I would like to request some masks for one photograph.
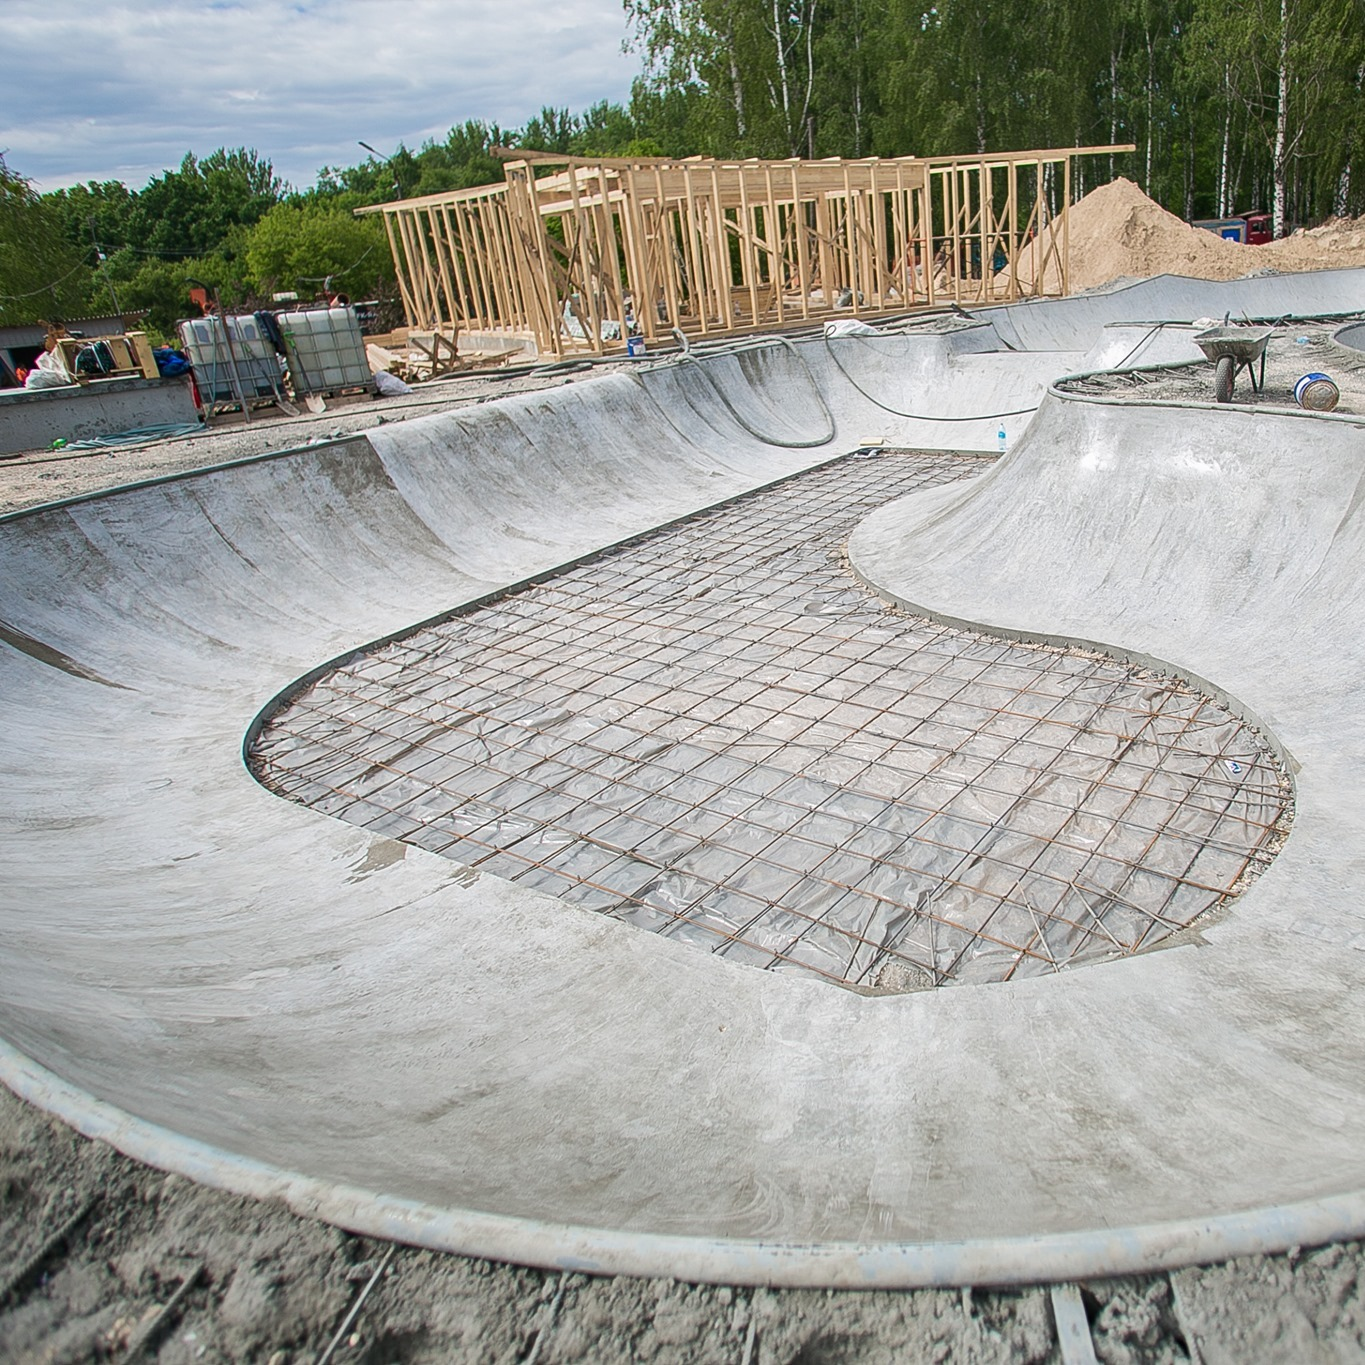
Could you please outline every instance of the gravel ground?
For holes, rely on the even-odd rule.
[[[1341,392],[1335,412],[1342,414],[1365,414],[1365,354],[1331,341],[1332,334],[1344,324],[1341,318],[1326,322],[1293,322],[1277,327],[1267,343],[1264,386],[1256,393],[1245,370],[1238,373],[1230,406],[1245,408],[1267,407],[1297,409],[1293,386],[1304,375],[1315,372],[1327,374]],[[1059,386],[1063,391],[1103,397],[1110,401],[1147,402],[1154,400],[1199,403],[1213,402],[1214,365],[1206,361],[1164,370],[1122,372],[1069,381]]]
[[[736,1365],[851,1365],[855,1362],[1062,1362],[1050,1292],[1047,1288],[892,1292],[775,1291],[552,1273],[386,1245],[292,1214],[281,1206],[228,1195],[142,1165],[79,1135],[0,1089],[0,1360],[25,1363],[153,1359],[164,1362],[465,1362],[732,1362]],[[1365,1264],[1360,1243],[1348,1243],[1299,1254],[1248,1258],[1171,1274],[1091,1282],[1079,1286],[1098,1360],[1115,1365],[1365,1362]],[[293,446],[511,392],[583,379],[576,375],[454,380],[403,400],[362,400],[316,416],[255,422],[192,439],[113,453],[34,454],[0,462],[0,510],[7,511],[123,483]],[[1286,370],[1272,357],[1266,402],[1289,370],[1340,370],[1295,344]],[[1212,369],[1161,380],[1207,402]],[[1365,385],[1349,401],[1365,402]]]

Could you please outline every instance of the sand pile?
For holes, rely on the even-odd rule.
[[[1254,250],[1273,257],[1280,269],[1327,268],[1365,263],[1365,218],[1332,218],[1316,228],[1302,229],[1284,240]],[[1311,268],[1287,263],[1309,258],[1315,263]],[[1287,264],[1278,264],[1282,260]]]
[[[1222,281],[1265,270],[1288,272],[1365,265],[1365,219],[1336,219],[1265,246],[1249,246],[1223,240],[1209,232],[1189,225],[1148,198],[1132,181],[1121,178],[1092,192],[1072,207],[1020,255],[1018,267],[1020,283],[1031,291],[1041,258],[1046,292],[1060,291],[1059,260],[1063,222],[1069,218],[1071,292],[1098,287],[1120,277],[1147,277],[1168,273]]]

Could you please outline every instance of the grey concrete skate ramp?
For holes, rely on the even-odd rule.
[[[1353,322],[1339,329],[1334,335],[1334,342],[1355,351],[1365,351],[1365,323]]]
[[[1203,316],[1269,318],[1328,315],[1358,311],[1365,296],[1365,269],[1347,269],[1291,275],[1261,276],[1226,282],[1197,280],[1173,275],[1159,276],[1114,290],[1058,300],[1041,300],[1003,307],[974,309],[972,315],[994,327],[1003,345],[1022,351],[1071,350],[1088,348],[1099,329],[1112,322],[1192,321]]]
[[[269,699],[324,661],[671,519],[803,468],[879,434],[892,441],[989,449],[1000,412],[1031,406],[1048,376],[1077,367],[1097,334],[1063,355],[983,354],[972,332],[801,345],[614,378],[26,514],[0,523],[0,799],[6,835],[0,847],[0,1074],[21,1093],[138,1157],[379,1235],[536,1264],[738,1281],[857,1285],[1004,1281],[1160,1265],[1365,1231],[1365,1127],[1359,843],[1361,723],[1348,708],[1359,644],[1358,426],[1276,418],[1271,445],[1243,415],[1049,402],[1011,457],[964,492],[925,494],[876,518],[854,545],[858,571],[888,591],[941,612],[1017,630],[1093,639],[1194,672],[1259,717],[1302,768],[1298,820],[1287,850],[1201,947],[1188,946],[1033,981],[874,998],[732,965],[278,800],[243,768],[243,737]]]

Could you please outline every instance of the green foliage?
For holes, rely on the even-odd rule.
[[[248,149],[219,149],[201,160],[187,152],[179,168],[154,179],[134,197],[125,222],[126,245],[160,255],[201,254],[217,248],[234,228],[253,226],[280,198],[284,188],[269,163]]]
[[[372,217],[358,218],[344,208],[313,203],[288,202],[276,205],[252,229],[246,241],[244,257],[247,278],[255,291],[266,298],[275,291],[294,290],[307,299],[320,289],[327,277],[332,276],[334,287],[357,299],[388,291],[392,277],[391,260],[382,226]]]
[[[697,153],[704,146],[700,132],[704,93],[694,81],[678,86],[659,87],[640,78],[633,83],[629,111],[632,123],[639,132],[637,140],[661,148],[660,155],[672,157],[683,157]]]
[[[622,0],[647,73],[631,104],[670,112],[659,140],[675,156],[678,129],[686,151],[730,155],[969,155],[976,152],[1134,142],[1136,154],[1111,157],[1099,175],[1132,174],[1155,199],[1185,216],[1269,207],[1278,185],[1290,220],[1365,210],[1365,30],[1358,0],[1108,0],[924,0],[913,6],[871,0]],[[1098,174],[1093,164],[1078,166],[1079,176]]]
[[[29,181],[11,171],[0,154],[0,324],[20,324],[42,319],[53,321],[86,313],[95,280],[90,264],[94,251],[74,249],[64,237],[59,212],[34,192]]]
[[[439,139],[319,172],[315,185],[296,193],[280,183],[267,159],[243,147],[192,155],[139,190],[95,181],[39,198],[0,161],[0,295],[0,319],[26,319],[112,306],[151,309],[150,327],[164,335],[190,310],[189,277],[217,286],[230,306],[250,306],[282,288],[310,295],[327,275],[352,297],[393,295],[392,265],[380,225],[351,211],[393,200],[495,183],[504,177],[496,146],[584,156],[923,156],[1133,142],[1137,153],[1077,165],[1077,194],[1091,187],[1084,178],[1131,174],[1156,200],[1187,217],[1255,210],[1279,201],[1289,222],[1365,211],[1365,0],[1042,0],[924,0],[909,6],[878,0],[622,0],[645,69],[625,105],[602,102],[580,113],[548,106],[518,130],[469,119]]]
[[[108,251],[127,241],[127,221],[135,196],[119,181],[98,182],[91,181],[85,184],[43,195],[44,201],[60,224],[61,233],[69,243],[78,249],[95,248]]]
[[[349,210],[395,200],[494,183],[503,179],[502,162],[492,154],[492,147],[511,141],[516,135],[504,132],[498,125],[471,120],[451,128],[443,142],[429,141],[415,154],[401,144],[387,159],[371,155],[353,167],[323,167],[314,188],[294,197],[296,201],[326,203],[336,208]]]

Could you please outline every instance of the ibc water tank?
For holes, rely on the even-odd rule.
[[[299,395],[358,387],[373,388],[374,382],[359,324],[353,308],[348,306],[304,310],[280,314],[277,319],[284,339],[288,366],[295,392]]]
[[[201,400],[205,405],[237,402],[237,395],[233,389],[230,360],[234,359],[245,399],[275,398],[280,395],[281,368],[279,355],[253,315],[219,317],[215,315],[181,322],[178,327],[179,336],[193,366]],[[233,352],[230,358],[224,331],[225,326],[230,332]]]

